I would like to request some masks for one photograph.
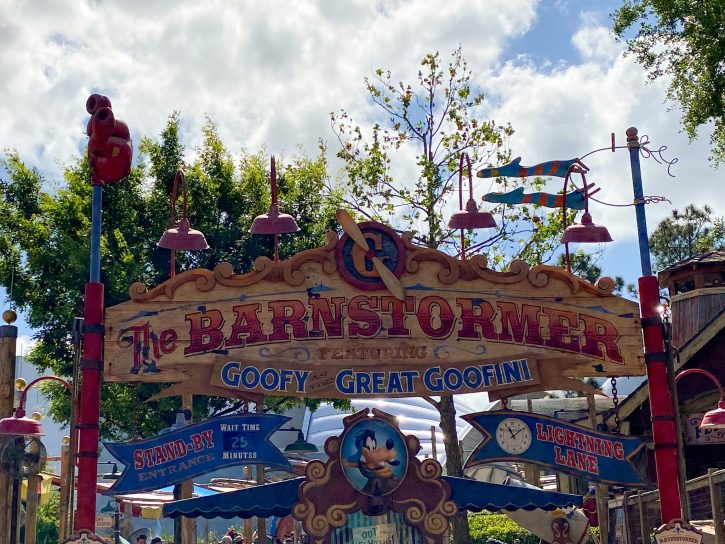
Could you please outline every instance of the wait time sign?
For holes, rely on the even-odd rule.
[[[252,272],[237,276],[228,264],[219,264],[214,271],[200,269],[187,271],[150,290],[137,283],[130,288],[131,300],[106,310],[105,380],[180,383],[170,390],[242,397],[261,394],[331,398],[362,396],[411,396],[503,390],[508,395],[543,389],[586,389],[576,376],[638,375],[644,372],[637,304],[612,295],[613,283],[605,279],[594,286],[556,267],[527,265],[515,260],[505,273],[489,269],[482,255],[462,262],[439,251],[413,246],[410,235],[401,236],[379,223],[363,223],[358,226],[368,244],[367,252],[349,236],[330,233],[326,247],[305,251],[282,263],[259,257]],[[382,281],[378,266],[386,267],[386,282]]]

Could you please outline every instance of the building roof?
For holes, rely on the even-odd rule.
[[[725,265],[725,251],[710,251],[698,254],[669,266],[658,273],[658,279],[661,286],[666,285],[670,275],[678,271],[688,268],[694,269],[703,266],[708,266],[718,264]]]
[[[570,421],[576,421],[588,417],[588,401],[586,396],[582,397],[562,397],[535,399],[531,400],[532,408],[532,412],[537,414],[544,415]],[[598,396],[594,398],[598,415],[612,409],[613,405],[612,399],[604,396]],[[527,411],[528,401],[526,400],[513,399],[508,402],[509,409],[519,411]],[[496,409],[501,408],[500,403],[491,408]]]

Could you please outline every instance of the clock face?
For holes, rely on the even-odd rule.
[[[530,446],[532,442],[532,436],[530,428],[523,420],[516,418],[506,418],[501,421],[497,427],[496,432],[496,439],[500,448],[507,453],[516,455],[525,452]]]

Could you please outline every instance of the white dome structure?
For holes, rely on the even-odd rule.
[[[354,411],[366,408],[377,408],[397,417],[401,431],[406,435],[414,434],[419,438],[422,447],[419,457],[430,457],[432,452],[431,435],[430,426],[436,426],[436,452],[438,461],[445,467],[446,458],[442,432],[439,425],[440,417],[438,412],[426,399],[417,398],[363,399],[355,399],[351,400]],[[329,405],[323,405],[316,412],[305,412],[303,430],[307,440],[316,445],[322,452],[325,441],[331,436],[339,435],[343,428],[343,418],[350,414],[335,409]],[[480,436],[470,425],[460,418],[461,415],[487,410],[491,404],[486,393],[474,393],[476,394],[458,395],[454,398],[457,418],[458,439],[462,441],[472,431]]]

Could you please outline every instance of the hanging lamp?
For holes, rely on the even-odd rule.
[[[275,157],[271,156],[271,174],[270,178],[271,188],[271,202],[267,214],[260,214],[254,219],[250,229],[251,234],[274,235],[274,261],[279,260],[279,235],[296,232],[300,230],[294,217],[288,214],[280,213],[278,203],[277,183]]]
[[[459,168],[459,211],[453,213],[448,223],[449,228],[461,230],[461,256],[465,261],[465,230],[492,228],[497,226],[496,222],[491,212],[479,211],[473,196],[472,169],[471,160],[467,153],[460,153]],[[463,165],[464,157],[467,162],[469,187],[469,197],[464,210],[463,205]]]
[[[171,199],[171,227],[164,232],[157,245],[162,248],[169,249],[171,253],[171,276],[175,277],[175,257],[176,251],[195,251],[208,249],[209,246],[202,232],[191,228],[188,218],[187,199],[187,184],[186,177],[183,170],[179,169],[174,179],[173,189]],[[176,217],[176,211],[178,195],[178,184],[180,180],[182,184],[183,199],[182,202],[182,216],[177,224]]]

